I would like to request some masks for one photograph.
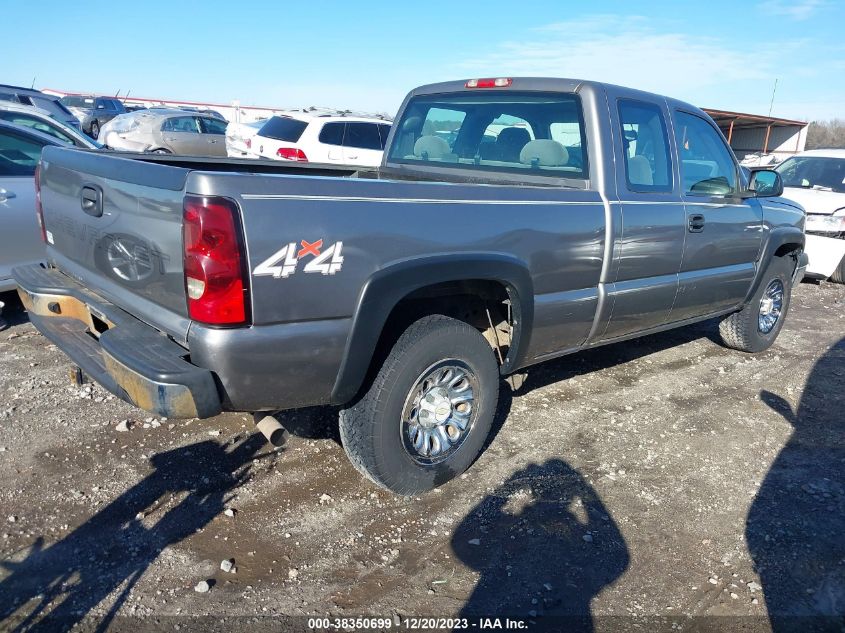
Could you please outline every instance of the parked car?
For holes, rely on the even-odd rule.
[[[109,148],[126,151],[203,156],[226,156],[226,145],[225,140],[226,122],[209,115],[192,114],[178,109],[161,109],[155,108],[126,114],[116,118],[105,126],[101,134],[103,144]]]
[[[0,292],[16,289],[16,285],[12,277],[12,270],[15,266],[43,261],[45,257],[44,245],[36,214],[36,190],[34,184],[34,177],[43,147],[67,145],[54,137],[31,128],[17,125],[0,120],[0,228]]]
[[[0,101],[0,119],[14,124],[32,128],[54,137],[63,142],[80,148],[91,149],[97,149],[100,145],[76,129],[69,126],[52,117],[48,111],[36,107],[5,101]]]
[[[80,122],[82,130],[93,138],[98,139],[101,128],[104,124],[119,115],[127,112],[123,104],[118,98],[98,96],[70,95],[61,98],[62,103],[70,109]]]
[[[220,159],[178,161],[170,157],[93,154],[56,148],[45,148],[41,179],[50,268],[31,266],[14,270],[31,322],[91,376],[121,398],[164,417],[206,418],[225,410],[263,412],[330,403],[340,406],[340,437],[353,465],[376,484],[410,496],[442,485],[467,469],[483,449],[493,422],[501,379],[551,358],[716,317],[725,346],[756,353],[773,345],[788,313],[791,287],[804,272],[804,210],[783,198],[780,174],[760,169],[746,179],[720,130],[701,109],[674,99],[596,82],[558,79],[504,78],[435,84],[413,90],[404,101],[379,168]],[[488,125],[505,123],[490,159],[479,154]],[[279,419],[260,413],[259,427],[271,440],[280,428]],[[432,132],[447,126],[458,131],[453,146]],[[573,158],[560,138],[583,155]]]
[[[229,122],[226,131],[226,143],[227,155],[230,157],[251,158],[256,156],[252,149],[252,140],[258,132],[260,128],[264,126],[266,119],[247,123]]]
[[[0,101],[8,101],[41,108],[49,112],[52,116],[66,125],[77,129],[81,129],[80,123],[73,114],[61,102],[59,97],[41,92],[37,90],[22,87],[0,84]]]
[[[807,277],[826,279],[845,284],[845,149],[821,149],[802,152],[785,160],[774,169],[781,174],[785,188],[784,196],[801,204],[806,209],[806,252],[809,258]]]
[[[379,118],[340,115],[336,116],[306,112],[292,112],[270,117],[252,140],[252,150],[257,156],[271,159],[304,162],[332,163],[371,166],[379,166],[391,126],[390,122]]]

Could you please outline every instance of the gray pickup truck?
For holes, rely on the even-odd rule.
[[[298,163],[117,154],[47,147],[36,179],[38,210],[50,265],[18,268],[14,274],[32,322],[85,372],[122,399],[162,416],[207,418],[225,410],[258,413],[322,404],[340,405],[340,435],[352,464],[376,483],[401,495],[438,487],[467,469],[482,450],[492,423],[502,379],[550,358],[719,316],[725,345],[748,353],[768,349],[780,331],[789,306],[791,288],[806,267],[803,209],[781,198],[782,182],[775,171],[743,172],[713,120],[696,107],[669,98],[600,83],[562,79],[502,78],[442,83],[414,89],[404,100],[379,168],[363,169]]]

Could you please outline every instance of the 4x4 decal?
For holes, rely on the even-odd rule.
[[[276,278],[286,278],[295,273],[300,260],[305,257],[309,256],[313,257],[303,268],[304,273],[320,273],[324,275],[332,275],[341,270],[344,259],[342,255],[343,242],[339,241],[329,245],[322,253],[323,239],[319,239],[313,242],[301,240],[298,249],[296,242],[289,243],[254,268],[253,276],[272,276]]]

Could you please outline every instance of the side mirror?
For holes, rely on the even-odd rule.
[[[783,183],[780,174],[776,171],[768,169],[756,169],[751,171],[749,179],[748,191],[752,193],[757,197],[774,197],[783,195]]]

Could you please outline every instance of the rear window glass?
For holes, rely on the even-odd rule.
[[[586,144],[580,99],[573,94],[502,92],[504,91],[420,96],[411,101],[399,121],[390,152],[390,162],[410,164],[425,164],[482,171],[515,172],[563,178],[587,179]]]
[[[75,96],[65,96],[60,100],[65,106],[81,108],[92,108],[95,100],[91,97]]]
[[[259,135],[264,137],[287,142],[297,142],[307,126],[307,122],[302,121],[288,117],[282,117],[274,116],[267,121],[259,131]]]
[[[0,111],[0,118],[15,124],[32,128],[38,131],[52,136],[66,143],[74,144],[74,140],[54,126],[50,125],[43,120],[26,114],[9,111]]]

